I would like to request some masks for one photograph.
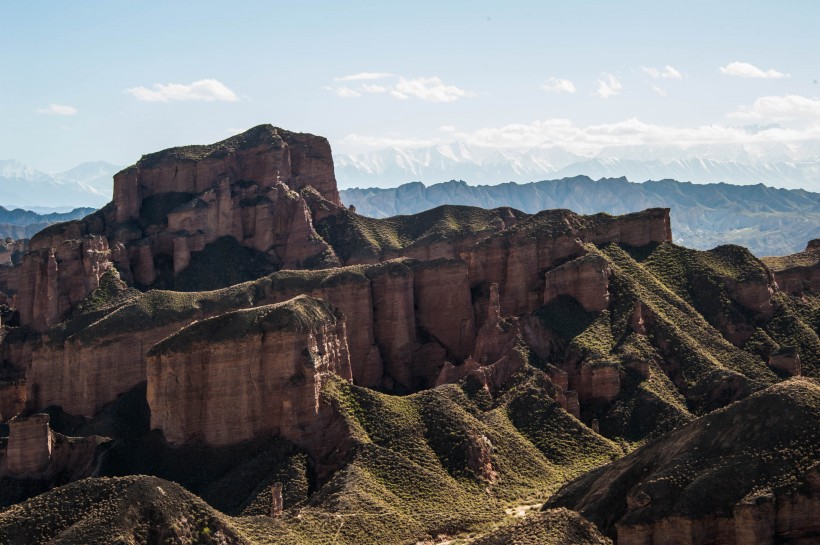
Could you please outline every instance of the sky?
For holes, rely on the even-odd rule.
[[[581,155],[631,145],[663,155],[663,149],[713,145],[728,155],[734,147],[801,160],[820,158],[820,50],[817,46],[820,2],[805,0],[763,1],[508,1],[390,2],[124,1],[30,2],[0,1],[0,159],[13,158],[47,172],[57,172],[94,159],[129,165],[143,154],[178,145],[211,143],[261,123],[327,136],[335,153],[356,153],[391,146],[410,147],[457,141],[496,147],[561,146]]]

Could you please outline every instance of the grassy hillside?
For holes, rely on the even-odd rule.
[[[738,502],[766,494],[785,495],[798,491],[803,485],[806,472],[820,459],[820,429],[815,424],[820,416],[820,385],[809,379],[792,379],[756,393],[723,409],[718,410],[661,437],[612,464],[592,471],[567,485],[547,502],[548,507],[564,506],[580,512],[609,534],[617,523],[628,524],[647,523],[675,515],[695,518],[705,516],[728,516]],[[627,509],[627,497],[644,497],[644,507]]]
[[[266,536],[279,528],[290,542],[321,543],[333,534],[336,543],[411,543],[426,536],[448,535],[477,530],[506,519],[505,507],[542,500],[566,479],[621,455],[618,446],[594,434],[576,420],[560,410],[525,418],[528,412],[556,405],[538,385],[540,373],[530,368],[517,378],[520,384],[508,391],[499,401],[483,409],[458,386],[452,385],[403,397],[388,396],[337,381],[324,394],[340,410],[357,442],[349,464],[338,472],[300,510],[289,512],[283,521],[287,531],[261,518],[245,519],[238,523],[247,536],[262,543],[279,543]],[[540,421],[548,426],[531,425]]]
[[[531,313],[500,318],[498,328],[482,328],[483,357],[496,351],[500,365],[470,372],[472,361],[452,373],[468,379],[399,397],[330,378],[321,394],[322,416],[334,424],[326,454],[309,453],[277,436],[216,449],[195,440],[178,449],[167,445],[160,430],[150,430],[143,383],[89,421],[49,408],[56,431],[106,434],[113,438],[94,465],[97,478],[72,484],[0,511],[0,543],[110,543],[409,544],[452,537],[459,543],[603,543],[607,541],[579,515],[557,509],[519,522],[509,515],[530,505],[571,506],[610,534],[616,523],[650,521],[676,514],[695,516],[724,512],[747,494],[794,490],[809,465],[818,459],[816,425],[819,387],[809,379],[787,380],[767,365],[769,355],[799,353],[807,376],[818,374],[820,302],[812,292],[797,298],[774,290],[770,268],[745,249],[729,245],[702,252],[667,243],[634,248],[612,243],[599,246],[586,244],[565,270],[591,272],[608,283],[603,312],[585,312],[577,284]],[[336,308],[304,295],[270,306],[270,301],[327,287],[364,284],[375,275],[410,270],[407,261],[309,271],[282,271],[240,282],[260,272],[234,242],[211,247],[222,261],[203,260],[176,280],[193,288],[231,286],[207,291],[133,290],[111,270],[66,321],[44,334],[45,342],[109,343],[134,333],[169,326],[189,327],[156,344],[153,354],[190,349],[191,343],[261,334],[269,327],[300,329],[339,318]],[[530,215],[513,210],[444,206],[417,215],[374,220],[347,210],[316,222],[318,231],[344,260],[372,260],[436,242],[456,243],[521,244],[566,235],[593,228],[608,232],[611,215],[581,216],[568,210],[549,210]],[[272,483],[283,482],[285,513],[275,521],[268,516]],[[648,510],[626,513],[626,497],[637,488],[655,498]],[[489,286],[469,286],[476,316],[487,315]],[[775,266],[803,263],[800,256],[771,263]],[[435,342],[419,327],[417,343]],[[414,267],[441,266],[434,260]],[[236,269],[224,266],[237,258]]]
[[[0,542],[10,545],[110,545],[183,543],[244,545],[250,543],[233,528],[229,519],[180,486],[154,477],[133,476],[118,478],[96,478],[79,481],[53,490],[0,512]]]
[[[191,446],[170,450],[154,439],[131,439],[113,447],[100,470],[150,472],[180,481],[236,518],[223,515],[177,485],[149,477],[89,479],[59,488],[0,513],[0,538],[10,539],[9,543],[166,543],[155,538],[161,527],[169,529],[162,539],[184,540],[186,535],[196,543],[216,543],[217,533],[230,543],[289,544],[338,543],[411,543],[438,535],[481,534],[508,520],[506,508],[539,502],[569,479],[622,455],[620,447],[596,434],[562,410],[549,397],[550,383],[539,370],[524,368],[494,403],[481,396],[483,389],[468,395],[462,387],[451,385],[403,397],[390,396],[337,381],[330,382],[323,395],[345,421],[354,441],[348,462],[323,483],[312,482],[304,458],[284,445],[260,443],[232,451]],[[269,519],[271,482],[284,482],[286,512],[280,520]],[[575,533],[578,521],[562,521]],[[565,532],[560,525],[549,532]],[[308,496],[308,487],[320,486]]]
[[[801,254],[764,261],[759,260],[743,247],[723,246],[705,252],[674,245],[663,245],[642,260],[642,265],[678,295],[692,305],[711,325],[720,330],[747,328],[751,335],[739,345],[763,359],[768,359],[769,354],[781,348],[797,348],[804,363],[803,374],[817,376],[820,359],[820,339],[813,321],[820,303],[812,297],[795,298],[780,292],[773,296],[773,317],[762,318],[739,303],[732,293],[732,284],[749,283],[761,285],[767,283],[766,265],[802,260]]]
[[[612,543],[609,539],[600,534],[596,527],[575,512],[565,509],[552,509],[528,517],[518,522],[493,531],[486,535],[469,542],[469,545],[562,545],[571,543],[573,545],[608,545]]]
[[[344,209],[338,214],[316,222],[315,226],[319,234],[331,245],[338,256],[343,260],[372,258],[386,253],[395,252],[418,245],[423,245],[438,241],[453,240],[479,234],[488,235],[499,230],[504,221],[508,223],[529,216],[511,208],[499,208],[491,210],[464,206],[443,206],[409,216],[397,216],[381,219],[375,219]]]

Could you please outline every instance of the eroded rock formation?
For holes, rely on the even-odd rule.
[[[30,251],[25,254],[20,265],[10,268],[0,268],[0,289],[11,295],[10,302],[19,312],[21,323],[37,330],[43,330],[62,321],[71,309],[98,287],[102,275],[112,267],[108,242],[104,237],[87,235],[74,239],[48,241],[35,237],[30,246]]]
[[[227,176],[233,181],[249,180],[266,187],[281,181],[296,192],[308,186],[315,188],[328,200],[340,204],[329,143],[325,138],[303,133],[295,133],[266,125],[261,125],[246,132],[213,145],[181,147],[146,155],[136,164],[114,176],[114,199],[117,224],[139,218],[145,198],[164,193],[183,193],[200,194],[212,189],[215,183]]]
[[[14,380],[0,384],[0,420],[7,421],[19,414],[24,409],[27,397],[26,392],[26,385],[24,380]]]
[[[45,472],[51,461],[54,438],[49,426],[49,416],[45,414],[36,414],[29,417],[15,418],[9,422],[10,431],[9,440],[3,462],[5,473],[14,476],[37,476]]]
[[[307,296],[300,296],[283,303],[236,311],[192,324],[158,344],[148,354],[148,402],[151,408],[151,426],[161,429],[169,443],[180,445],[199,436],[212,445],[225,445],[239,442],[264,434],[278,434],[308,446],[321,440],[310,433],[319,418],[322,386],[331,373],[352,380],[344,317],[327,303]]]
[[[609,265],[602,257],[593,254],[584,256],[547,271],[545,281],[544,304],[548,303],[562,295],[568,295],[577,300],[587,312],[600,312],[607,309],[609,305],[608,280],[610,274]]]
[[[95,289],[103,272],[115,265],[124,279],[142,286],[174,286],[174,277],[187,269],[193,255],[226,236],[250,251],[257,252],[270,271],[279,268],[306,268],[338,264],[332,250],[314,231],[310,211],[298,192],[309,187],[333,204],[340,205],[329,146],[326,139],[263,125],[211,146],[187,146],[150,154],[115,176],[114,202],[82,220],[53,225],[34,237],[20,267],[0,269],[0,290],[11,295],[14,305],[19,309],[21,324],[42,331],[64,319],[70,309]]]
[[[820,239],[815,239],[808,243],[805,251],[788,256],[763,258],[763,262],[770,268],[780,289],[792,295],[801,295],[805,292],[811,291],[815,293],[820,292]]]

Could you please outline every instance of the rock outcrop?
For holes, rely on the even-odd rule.
[[[309,209],[298,192],[309,187],[330,202],[340,205],[329,144],[324,138],[285,131],[266,124],[210,146],[187,146],[150,154],[116,175],[113,203],[84,219],[51,226],[34,237],[20,266],[0,270],[0,290],[11,295],[22,325],[41,331],[63,320],[70,309],[95,289],[102,272],[115,265],[124,279],[142,286],[174,286],[174,278],[189,267],[194,255],[224,237],[232,237],[240,246],[258,254],[268,272],[281,268],[306,268],[339,264],[332,251],[315,231]]]
[[[475,380],[490,392],[496,392],[517,371],[525,364],[522,355],[515,349],[521,332],[518,322],[515,318],[502,319],[498,287],[495,283],[490,285],[490,289],[486,319],[478,331],[473,355],[464,361],[460,366],[447,362],[441,370],[435,384],[456,383],[468,377]]]
[[[243,133],[212,145],[179,147],[146,155],[137,163],[114,176],[114,198],[116,223],[122,223],[139,218],[145,198],[166,193],[181,193],[198,194],[205,193],[226,177],[233,181],[251,180],[264,188],[280,182],[297,191],[309,186],[315,188],[326,199],[340,205],[329,142],[325,138],[303,133],[296,133],[267,125],[261,125]]]
[[[20,323],[41,331],[64,320],[70,310],[98,287],[102,275],[113,266],[107,240],[102,236],[85,236],[74,239],[63,240],[53,246],[39,238],[33,238],[29,252],[24,255],[21,265],[10,268],[0,268],[0,289],[11,296],[10,304],[19,310]]]
[[[282,436],[302,445],[311,446],[321,441],[314,430],[323,406],[320,396],[323,385],[331,373],[352,380],[344,318],[326,302],[303,295],[286,302],[236,311],[195,323],[156,345],[148,354],[148,402],[151,409],[151,426],[162,430],[169,443],[180,445],[198,436],[211,445],[233,444],[265,434]]]
[[[372,283],[374,326],[374,336],[384,360],[385,374],[394,382],[409,389],[412,385],[412,354],[415,341],[415,313],[411,311],[414,303],[412,270],[403,263],[389,263],[367,273]]]
[[[11,238],[0,240],[0,266],[9,266],[16,265],[20,263],[24,254],[28,251],[29,239],[27,238],[15,240]]]
[[[768,364],[771,368],[781,371],[789,376],[800,376],[802,373],[802,367],[799,353],[793,346],[776,350],[769,355]]]
[[[808,291],[816,293],[820,292],[820,239],[816,239],[809,242],[805,250],[799,253],[781,257],[764,257],[762,260],[771,270],[777,283],[781,290],[792,295],[800,295]]]
[[[617,399],[620,392],[620,376],[617,363],[612,362],[581,363],[578,375],[570,375],[570,384],[577,393],[580,402],[605,401],[611,401]]]
[[[576,259],[550,270],[546,272],[545,282],[544,305],[562,295],[567,295],[576,299],[587,312],[600,312],[607,309],[609,305],[608,280],[610,273],[609,265],[606,260],[599,256],[591,254]]]
[[[413,263],[414,305],[417,326],[439,343],[455,361],[461,361],[471,353],[475,342],[475,334],[473,310],[470,292],[470,283],[467,266],[462,260],[438,260]]]
[[[796,267],[805,275],[804,257],[766,266],[744,249],[731,245],[700,253],[671,244],[668,208],[617,217],[548,210],[531,215],[508,208],[441,207],[417,215],[375,220],[339,203],[326,140],[262,126],[214,145],[175,148],[146,156],[116,176],[114,203],[83,219],[49,227],[7,261],[0,260],[0,339],[0,418],[11,421],[9,441],[0,441],[0,479],[45,487],[85,476],[130,471],[167,476],[200,494],[228,514],[273,514],[268,531],[313,542],[329,528],[346,543],[411,541],[422,535],[459,532],[493,520],[502,497],[542,494],[560,480],[597,467],[552,500],[579,510],[624,543],[731,543],[814,538],[817,506],[816,433],[800,425],[816,420],[817,384],[801,379],[746,397],[791,375],[814,376],[820,343],[815,327],[816,294],[811,275],[779,290],[776,275]],[[390,521],[338,519],[319,506],[332,506],[331,514],[391,516]],[[575,530],[590,529],[583,520],[560,517]],[[621,461],[600,467],[632,447],[637,449]],[[523,524],[542,538],[547,527]],[[277,503],[271,512],[270,491],[275,482]],[[478,485],[489,503],[474,501]]]
[[[18,416],[9,421],[9,435],[7,444],[0,451],[0,478],[5,477],[45,481],[52,480],[73,480],[83,478],[92,473],[99,446],[109,440],[95,436],[79,437],[69,437],[53,431],[50,426],[50,415],[41,413],[28,416]]]
[[[72,414],[91,417],[106,405],[114,401],[120,395],[146,379],[144,354],[157,343],[194,320],[194,316],[165,324],[158,323],[154,328],[151,323],[131,331],[126,328],[108,332],[102,339],[94,339],[90,331],[81,336],[68,338],[61,343],[48,341],[34,348],[27,374],[29,388],[27,406],[39,409],[53,404]]]
[[[49,426],[49,416],[45,414],[36,414],[29,417],[20,417],[12,419],[9,423],[10,433],[5,455],[3,459],[3,469],[6,474],[18,477],[23,476],[38,476],[46,471],[51,461],[53,444],[54,439]]]

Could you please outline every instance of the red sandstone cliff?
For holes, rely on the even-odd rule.
[[[0,286],[18,304],[22,329],[40,332],[9,344],[7,351],[12,367],[25,370],[29,409],[55,404],[74,414],[90,416],[147,378],[146,354],[163,340],[198,321],[247,308],[279,303],[305,293],[333,304],[349,323],[344,339],[350,355],[350,375],[356,384],[398,392],[409,392],[465,377],[469,368],[481,373],[488,388],[497,388],[524,362],[514,346],[521,340],[545,360],[564,352],[556,333],[546,330],[530,313],[561,296],[572,297],[589,313],[603,312],[609,306],[609,267],[605,259],[589,254],[589,244],[615,243],[635,247],[671,241],[668,209],[655,209],[623,216],[580,216],[564,209],[528,215],[507,208],[490,211],[449,206],[411,218],[383,220],[366,219],[342,207],[336,191],[329,146],[324,139],[262,126],[214,145],[175,148],[147,156],[117,175],[114,203],[86,219],[54,226],[35,237],[21,266],[0,269]],[[141,287],[172,284],[211,245],[226,238],[266,259],[271,269],[286,269],[234,290],[185,296],[153,291],[120,307],[68,317],[77,304],[96,289],[104,272],[115,266],[125,280]],[[613,401],[620,393],[618,366],[575,361],[561,370],[553,366],[561,404],[577,415],[580,402]],[[287,270],[336,266],[308,273]]]
[[[240,135],[209,146],[187,146],[150,154],[115,176],[114,200],[110,205],[85,219],[52,226],[35,236],[21,266],[0,269],[0,290],[10,295],[20,314],[21,325],[42,331],[64,319],[68,311],[97,287],[101,274],[115,264],[123,278],[142,286],[173,283],[159,264],[168,260],[174,276],[187,269],[192,255],[222,237],[231,237],[240,245],[260,253],[270,264],[270,269],[332,266],[338,263],[330,248],[313,229],[311,213],[298,192],[309,187],[334,204],[340,205],[329,144],[325,138],[286,131],[263,124]]]
[[[46,415],[29,415],[52,404],[64,409],[67,418],[100,416],[124,393],[146,382],[151,424],[175,447],[197,440],[216,447],[280,435],[306,450],[320,480],[339,468],[354,434],[321,392],[326,383],[340,380],[399,394],[469,379],[478,382],[484,400],[503,394],[518,370],[536,374],[547,395],[597,433],[613,437],[607,412],[651,417],[657,390],[695,404],[716,399],[725,404],[750,392],[775,375],[749,352],[738,360],[758,383],[736,370],[732,347],[715,331],[721,351],[698,355],[727,365],[697,369],[705,375],[718,369],[718,378],[686,377],[679,347],[691,353],[691,345],[663,313],[692,309],[665,287],[648,295],[633,286],[628,290],[617,254],[672,248],[668,209],[653,209],[623,216],[581,216],[562,209],[528,215],[509,209],[485,210],[447,206],[415,217],[372,220],[340,206],[326,140],[263,126],[211,146],[176,148],[147,156],[117,175],[114,203],[86,219],[54,226],[35,237],[19,265],[0,263],[0,301],[16,306],[19,316],[4,308],[20,325],[4,344],[0,396],[0,417],[6,421],[27,406],[26,415],[11,421],[0,476],[42,479],[66,470],[76,477],[90,473],[98,439],[76,441],[50,430]],[[802,489],[743,498],[712,518],[669,510],[657,517],[647,516],[668,491],[633,481],[624,495],[627,513],[614,524],[623,543],[738,543],[808,535],[816,508],[816,469],[800,475]],[[774,275],[740,279],[729,275],[710,275],[756,326],[773,318],[776,280],[787,293],[804,294],[815,289],[816,247],[811,244],[804,257],[769,265]],[[265,264],[252,280],[214,291],[187,293],[154,289],[141,294],[118,280],[113,289],[109,281],[119,273],[129,285],[141,288],[172,287],[179,278],[208,279],[244,263],[206,261],[224,240]],[[496,482],[492,443],[481,434],[468,435],[467,466],[490,486]],[[796,350],[787,346],[767,353],[769,367],[782,375],[801,375],[804,363]],[[599,326],[585,343],[571,344],[580,331],[562,334],[565,318]],[[740,346],[755,328],[735,332],[721,323],[722,334]],[[617,352],[629,335],[640,338],[628,352]],[[539,313],[549,306],[560,310],[549,322]],[[630,280],[644,281],[637,257]],[[636,396],[634,384],[661,377],[646,388]]]
[[[43,330],[62,321],[71,309],[99,286],[100,279],[105,272],[112,267],[108,242],[104,237],[87,235],[74,239],[61,240],[53,246],[44,246],[39,239],[24,256],[20,265],[10,268],[0,269],[0,288],[10,295],[10,304],[18,309],[21,323],[38,330]]]
[[[329,304],[317,299],[301,296],[282,303],[237,311],[192,324],[155,346],[148,354],[148,401],[151,408],[151,426],[162,430],[167,440],[173,444],[181,444],[199,436],[212,445],[232,444],[264,434],[279,434],[305,446],[320,440],[311,433],[322,409],[320,397],[323,384],[331,373],[351,380],[345,321]]]
[[[506,298],[496,289],[499,314],[504,308],[532,310],[557,289],[585,300],[586,281],[570,276],[559,282],[546,283],[540,275],[507,274],[511,258],[520,272],[538,264],[519,261],[511,247],[499,253],[491,253],[495,240],[516,240],[525,233],[523,248],[535,249],[541,243],[546,250],[530,254],[548,266],[568,254],[586,252],[578,239],[564,247],[569,234],[550,239],[553,226],[545,230],[539,217],[514,224],[465,255],[471,266],[460,260],[408,261],[367,267],[363,275],[355,270],[311,274],[280,272],[261,283],[253,295],[231,304],[192,303],[178,308],[173,302],[170,314],[162,310],[167,305],[160,293],[102,317],[97,323],[85,324],[85,318],[79,317],[74,325],[48,333],[41,344],[34,337],[16,350],[19,368],[27,368],[28,405],[33,408],[55,404],[74,414],[91,415],[146,378],[144,355],[158,342],[195,320],[243,307],[280,302],[300,294],[309,294],[334,303],[355,326],[346,333],[355,383],[405,392],[435,385],[445,364],[458,365],[474,354],[483,359],[487,344],[476,346],[476,335],[486,316],[481,298],[475,300],[471,292],[492,275],[492,267],[478,266],[481,262],[503,264],[497,273],[510,289]],[[99,285],[98,274],[111,266],[103,237],[86,237],[87,244],[62,243],[66,248],[86,250],[83,265],[90,271],[73,274],[71,282],[53,281],[37,293],[66,289],[75,300]],[[205,206],[190,211],[185,207],[169,214],[169,225],[203,231],[220,222],[212,209]],[[76,222],[42,236],[34,248],[45,248],[63,236],[79,236],[89,224]],[[65,314],[37,315],[34,304],[21,312],[21,320],[42,329]],[[583,217],[564,215],[577,223],[559,222],[559,229],[583,238],[592,234]],[[497,385],[520,364],[512,361],[493,367]],[[639,221],[660,222],[659,232],[665,237],[666,214],[638,214]],[[606,302],[606,285],[602,285],[589,304],[597,309]],[[52,251],[36,250],[27,258],[32,264],[41,252],[52,256]],[[544,336],[529,322],[528,338]],[[71,309],[69,295],[55,299]],[[152,253],[150,244],[141,244],[138,251]],[[145,306],[158,309],[159,314],[139,311]],[[76,267],[82,262],[77,258],[64,260]],[[287,222],[275,228],[276,232],[286,232]],[[280,184],[272,191],[290,191]],[[222,297],[216,291],[203,299]],[[583,381],[572,386],[586,391]],[[303,203],[294,193],[291,202]],[[255,184],[245,183],[243,187],[253,190]],[[217,187],[213,203],[220,201]],[[101,250],[89,245],[96,240]],[[618,220],[605,218],[604,225]],[[83,277],[91,282],[76,284]]]
[[[199,194],[204,193],[226,178],[233,182],[246,180],[255,182],[265,188],[281,182],[296,192],[308,186],[315,188],[324,198],[341,205],[336,184],[330,147],[326,138],[302,133],[296,133],[267,125],[260,125],[241,134],[211,145],[180,147],[146,155],[139,162],[114,176],[114,195],[115,221],[119,223],[138,218],[144,201],[147,197],[169,192]]]

